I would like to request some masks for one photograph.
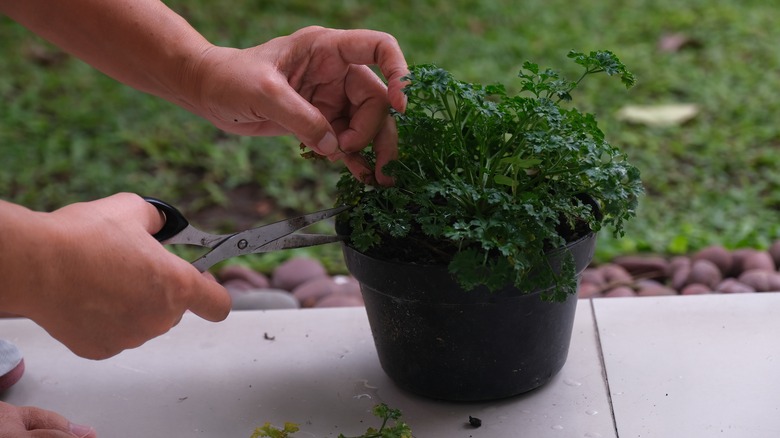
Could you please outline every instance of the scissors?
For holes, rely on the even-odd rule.
[[[183,215],[173,206],[156,198],[144,197],[145,200],[157,208],[165,217],[164,227],[152,237],[164,244],[186,244],[212,249],[191,263],[202,273],[217,263],[230,258],[247,254],[260,253],[325,244],[344,240],[344,236],[320,234],[293,233],[312,224],[334,216],[352,207],[342,206],[320,211],[235,233],[218,235],[207,233],[192,226]]]

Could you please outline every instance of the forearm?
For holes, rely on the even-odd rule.
[[[29,304],[36,298],[28,296],[28,291],[41,290],[46,278],[49,274],[50,266],[43,266],[42,256],[50,251],[57,245],[45,236],[45,232],[40,225],[44,220],[43,213],[35,212],[18,205],[0,200],[0,310],[16,314],[27,314]]]
[[[0,11],[39,35],[117,80],[145,92],[158,96],[192,110],[193,105],[190,100],[194,91],[186,88],[197,80],[191,77],[201,55],[212,45],[181,17],[158,0],[79,0],[57,1],[33,0],[0,0]]]

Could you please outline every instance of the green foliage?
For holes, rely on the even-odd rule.
[[[405,423],[401,419],[402,414],[400,410],[391,408],[382,403],[375,406],[372,410],[373,415],[374,415],[383,421],[378,428],[369,427],[365,433],[359,436],[353,437],[348,437],[340,433],[338,438],[413,438],[411,428]],[[282,429],[278,429],[266,422],[263,426],[255,430],[250,438],[288,438],[293,433],[299,430],[296,424],[287,422]]]
[[[260,438],[264,437],[273,438],[287,438],[293,433],[299,431],[299,427],[295,423],[286,422],[283,427],[283,429],[279,429],[274,427],[268,421],[261,427],[256,428],[250,438]]]
[[[564,299],[567,291],[575,290],[571,263],[564,262],[562,273],[546,263],[546,253],[607,224],[617,236],[623,232],[623,223],[634,215],[642,188],[637,168],[627,162],[625,154],[607,142],[593,115],[562,106],[571,99],[571,91],[586,77],[597,73],[618,76],[628,88],[636,80],[612,52],[602,51],[587,54],[572,52],[568,55],[585,70],[576,81],[567,81],[557,72],[526,61],[519,75],[521,94],[510,94],[502,84],[485,86],[456,80],[449,72],[432,65],[413,65],[404,91],[408,98],[408,110],[403,114],[395,113],[399,135],[399,159],[388,164],[383,171],[395,177],[395,187],[363,187],[345,173],[339,184],[340,201],[356,205],[348,214],[352,246],[383,258],[427,264],[447,264],[466,290],[483,284],[493,290],[511,284],[528,291],[556,283],[547,298]]]
[[[338,438],[413,438],[411,428],[405,423],[401,419],[402,414],[400,410],[391,408],[381,402],[372,409],[372,413],[377,417],[381,419],[382,423],[378,429],[371,427],[362,435],[354,437],[347,437],[340,433]]]

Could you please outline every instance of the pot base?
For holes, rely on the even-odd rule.
[[[381,365],[388,376],[401,387],[411,392],[432,398],[456,401],[477,401],[509,397],[532,390],[548,382],[563,366],[567,356],[577,299],[573,294],[563,303],[542,302],[536,294],[506,302],[447,305],[428,304],[390,297],[365,286],[363,295]]]
[[[373,259],[345,245],[344,252],[347,266],[360,283],[368,317],[381,365],[388,376],[402,389],[430,398],[453,401],[480,401],[504,398],[531,391],[550,381],[560,370],[566,361],[577,303],[576,291],[572,291],[564,302],[542,301],[540,292],[524,294],[514,288],[492,293],[484,290],[466,291],[460,289],[445,268],[407,265]],[[595,239],[593,235],[571,244],[583,247],[569,248],[574,256],[577,275],[588,265],[595,247]]]

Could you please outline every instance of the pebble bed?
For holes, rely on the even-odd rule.
[[[753,249],[728,250],[720,246],[710,246],[688,256],[665,257],[649,255],[620,256],[607,263],[589,266],[582,274],[578,291],[579,298],[616,297],[630,297],[780,291],[780,239],[766,251]],[[336,307],[364,306],[359,285],[353,277],[344,275],[330,276],[319,261],[308,258],[293,258],[279,265],[269,276],[240,265],[229,265],[217,272],[217,278],[232,295],[234,310],[257,309]]]
[[[731,251],[719,246],[709,246],[689,256],[679,256],[668,258],[653,256],[622,256],[600,266],[591,266],[583,272],[578,292],[579,298],[710,294],[715,293],[747,293],[780,291],[780,273],[777,268],[780,264],[780,239],[765,251],[753,249],[739,249]]]
[[[269,276],[240,265],[229,265],[219,270],[216,275],[217,279],[228,291],[232,297],[234,310],[329,307],[348,307],[363,306],[363,301],[359,285],[353,277],[344,275],[330,276],[320,262],[311,258],[298,257],[289,260],[277,266]]]

